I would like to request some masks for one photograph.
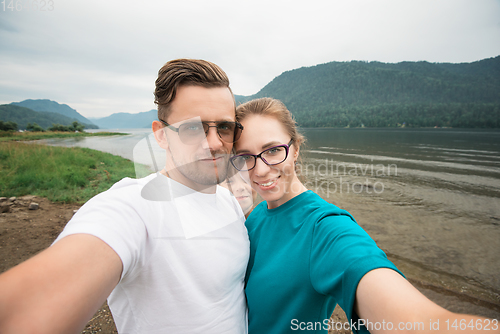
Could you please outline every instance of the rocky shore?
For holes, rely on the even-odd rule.
[[[0,197],[0,273],[5,271],[35,255],[46,248],[50,246],[72,216],[80,206],[76,204],[64,204],[51,202],[45,198],[33,196],[24,196],[20,197]],[[95,333],[108,334],[117,333],[111,314],[107,305],[103,305],[89,322],[82,332],[86,334]]]

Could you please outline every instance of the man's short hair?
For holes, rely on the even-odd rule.
[[[159,71],[154,94],[155,96],[155,102],[158,106],[158,118],[166,121],[171,111],[170,106],[175,97],[178,87],[185,85],[191,85],[200,86],[208,88],[217,87],[226,87],[231,91],[229,85],[229,80],[225,72],[217,65],[204,60],[190,59],[177,59],[167,62]]]

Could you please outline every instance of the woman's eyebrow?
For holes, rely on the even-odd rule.
[[[267,147],[268,148],[273,146],[282,145],[282,143],[278,141],[272,141],[262,145],[261,149],[262,148],[264,151]],[[247,149],[239,149],[241,150],[236,150],[235,154],[237,155],[242,154],[250,153],[251,152]]]
[[[283,144],[277,141],[272,141],[267,143],[263,145],[262,144],[262,149],[265,149],[269,147],[280,145],[281,145]]]

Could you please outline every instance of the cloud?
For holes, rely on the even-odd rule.
[[[389,62],[425,60],[433,62],[469,62],[500,55],[500,2],[495,0],[476,1],[456,0],[429,0],[399,1],[395,0],[289,1],[190,0],[186,1],[103,1],[89,0],[84,2],[54,1],[54,11],[0,11],[0,102],[6,103],[29,98],[48,98],[70,105],[86,116],[101,117],[116,112],[140,112],[154,108],[152,93],[157,70],[168,60],[181,57],[208,59],[220,65],[228,74],[235,94],[252,95],[284,71],[331,61],[366,60]]]

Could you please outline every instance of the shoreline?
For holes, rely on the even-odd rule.
[[[27,142],[37,140],[49,139],[58,138],[62,139],[69,138],[77,138],[88,137],[105,136],[124,135],[128,135],[128,133],[114,132],[109,131],[93,132],[89,132],[85,131],[81,132],[68,132],[56,131],[34,132],[29,131],[17,132],[0,131],[0,142],[10,142],[8,141]]]
[[[35,196],[23,196],[16,199],[16,204],[12,205],[11,212],[0,214],[0,258],[3,258],[0,268],[2,272],[36,254],[49,246],[62,230],[74,213],[82,205],[50,202],[48,199]],[[430,299],[453,312],[474,314],[496,319],[500,318],[500,304],[483,296],[479,290],[469,289],[465,291],[456,290],[456,286],[449,284],[451,279],[447,278],[448,284],[440,284],[417,266],[398,258],[389,252],[388,256],[407,277],[408,281]],[[82,333],[116,333],[113,321],[106,304],[99,309],[88,323]],[[339,322],[346,317],[341,309],[337,308],[333,314],[332,318]],[[39,210],[27,210],[30,202],[36,202],[40,204]],[[356,210],[350,210],[357,214]]]
[[[446,252],[431,254],[422,253],[422,249],[437,246],[429,243],[425,238],[416,238],[408,234],[414,232],[409,229],[416,227],[418,234],[437,233],[450,233],[452,238],[463,243],[470,242],[470,233],[464,233],[458,237],[444,225],[452,218],[440,217],[443,221],[433,222],[432,226],[427,225],[419,226],[421,216],[435,218],[443,213],[420,203],[416,205],[401,205],[401,195],[405,196],[407,191],[394,188],[389,182],[383,196],[370,196],[351,193],[343,194],[337,193],[322,197],[326,200],[350,212],[362,227],[366,230],[379,246],[405,275],[409,281],[430,299],[449,310],[459,313],[468,313],[500,319],[500,293],[487,286],[482,286],[480,282],[457,271],[436,270],[436,266],[427,265],[426,256],[435,261],[439,260],[446,264]],[[31,196],[22,196],[42,201],[40,213],[48,207],[60,206],[61,210],[48,210],[49,214],[62,213],[43,224],[36,223],[38,230],[33,230],[32,220],[37,219],[28,217],[35,212],[25,211],[25,215],[13,220],[10,225],[3,223],[7,213],[0,214],[0,257],[4,265],[12,260],[14,265],[34,255],[51,244],[71,217],[74,209],[63,208],[72,204],[48,203],[48,200]],[[109,326],[109,314],[104,306],[95,315],[90,326]],[[6,249],[4,242],[12,235],[9,228],[18,230],[20,239],[13,239]],[[488,236],[494,243],[498,244],[494,234]],[[411,252],[414,247],[420,247],[419,252],[415,254]],[[428,227],[434,228],[436,224],[439,229],[429,232]],[[471,255],[472,259],[479,257],[477,253]],[[95,333],[94,329],[89,329],[86,333]],[[477,232],[482,237],[487,231]],[[43,247],[41,240],[48,237]],[[8,268],[0,267],[0,273]],[[23,256],[18,256],[19,251],[24,252]],[[356,181],[353,176],[349,182]],[[397,195],[397,202],[393,197]],[[77,203],[73,206],[81,207]],[[412,256],[417,254],[420,258]],[[32,240],[26,237],[31,236]]]
[[[17,204],[12,206],[10,213],[0,213],[0,259],[4,259],[0,264],[0,273],[36,254],[49,246],[62,230],[74,213],[82,205],[74,204],[54,203],[45,198],[34,196],[23,196],[16,199]],[[496,319],[500,318],[500,305],[486,299],[473,290],[460,291],[437,284],[431,280],[426,280],[422,270],[416,266],[412,269],[404,260],[398,259],[389,253],[388,257],[406,275],[409,282],[430,299],[448,310],[459,313],[469,313]],[[80,334],[101,333],[117,333],[109,308],[104,304],[94,315]],[[331,318],[334,322],[345,322],[345,315],[342,309],[337,306]],[[30,202],[36,202],[40,204],[39,210],[27,210]],[[349,330],[341,333],[351,333]]]

